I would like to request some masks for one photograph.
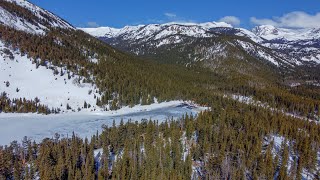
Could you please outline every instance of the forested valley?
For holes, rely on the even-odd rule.
[[[28,57],[37,70],[40,66],[60,77],[66,75],[67,79],[76,78],[76,84],[89,84],[96,88],[88,94],[94,93],[95,104],[83,102],[83,110],[95,105],[101,112],[118,110],[124,107],[130,108],[139,105],[147,105],[175,100],[188,101],[208,109],[196,115],[186,114],[180,119],[168,118],[164,123],[152,118],[135,121],[121,121],[120,125],[103,126],[103,131],[84,139],[80,138],[75,132],[64,138],[58,133],[39,142],[27,137],[0,146],[0,179],[9,180],[24,179],[28,180],[39,179],[45,180],[64,179],[180,179],[320,179],[320,88],[313,85],[289,86],[283,82],[290,78],[273,66],[262,66],[263,62],[255,64],[258,73],[256,77],[247,72],[241,73],[228,68],[240,65],[231,63],[235,59],[225,58],[225,66],[217,71],[201,66],[187,66],[171,63],[161,63],[146,57],[141,57],[115,49],[104,42],[80,30],[69,28],[51,27],[50,22],[59,23],[47,14],[40,13],[41,17],[21,6],[4,0],[0,0],[0,6],[8,12],[22,19],[25,23],[47,26],[43,34],[34,34],[0,23],[0,43],[5,43],[0,52],[2,57],[9,57],[10,62],[16,60],[13,52],[18,52]],[[42,102],[47,97],[27,98],[11,98],[5,90],[0,93],[0,115],[17,113],[47,115],[62,113],[58,107],[50,107]],[[1,87],[8,88],[12,82],[1,82]],[[82,108],[74,109],[67,104],[67,109],[77,113]],[[222,39],[235,38],[225,35]],[[16,93],[21,90],[17,86]]]

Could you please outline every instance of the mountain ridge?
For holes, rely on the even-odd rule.
[[[223,22],[191,23],[180,23],[170,22],[172,23],[143,25],[133,26],[126,26],[123,28],[99,27],[101,28],[78,28],[119,48],[118,43],[142,44],[142,47],[152,41],[163,40],[152,46],[159,47],[165,45],[182,43],[180,36],[186,36],[196,38],[213,38],[218,36],[231,35],[248,38],[254,42],[272,50],[279,56],[282,61],[286,59],[292,59],[295,65],[301,65],[310,62],[320,64],[320,51],[318,45],[320,41],[320,29],[291,30],[282,28],[276,28],[270,25],[263,25],[253,28],[253,30],[249,30],[242,28],[235,28],[228,24]],[[134,50],[130,51],[138,55],[140,54]],[[302,42],[308,40],[309,44]],[[304,47],[300,47],[300,43],[304,45]],[[300,35],[303,31],[304,34]],[[174,38],[171,36],[177,36]],[[244,50],[247,47],[243,47]]]
[[[280,28],[276,27],[272,25],[261,25],[253,27],[251,30],[239,27],[234,27],[230,24],[224,22],[220,22],[210,21],[212,22],[196,23],[170,22],[161,24],[157,24],[135,25],[125,26],[122,28],[116,28],[108,26],[95,27],[91,28],[84,28],[78,27],[78,29],[82,30],[94,36],[99,37],[105,36],[110,38],[122,35],[124,33],[130,31],[138,30],[142,28],[157,27],[161,26],[165,27],[175,25],[194,27],[199,27],[208,30],[212,28],[231,28],[239,31],[245,35],[254,35],[261,38],[268,40],[280,39],[295,40],[320,39],[320,28],[302,28],[298,29]],[[303,34],[300,37],[299,34]],[[144,35],[149,35],[148,33]],[[254,41],[257,42],[257,40]]]

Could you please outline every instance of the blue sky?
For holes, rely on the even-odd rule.
[[[223,20],[228,21],[236,26],[250,28],[256,25],[268,23],[276,26],[287,27],[291,27],[316,26],[313,24],[320,24],[320,0],[228,0],[161,0],[156,1],[148,0],[59,0],[28,0],[58,15],[78,27],[103,26],[122,27],[126,25],[131,25],[157,23],[161,23],[173,21],[192,22],[200,22],[217,21],[226,16]]]

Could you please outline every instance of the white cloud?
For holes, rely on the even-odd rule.
[[[183,17],[178,16],[176,13],[168,12],[166,12],[162,14],[162,19],[152,18],[145,20],[141,21],[131,24],[131,25],[148,24],[160,24],[172,22],[179,23],[195,23],[195,21],[190,19],[187,19]]]
[[[256,25],[272,25],[277,27],[292,28],[319,28],[320,26],[320,13],[317,13],[313,15],[300,11],[296,11],[284,15],[280,17],[274,17],[271,19],[259,19],[255,17],[251,17],[250,19],[251,23],[255,24]]]
[[[169,18],[176,18],[178,16],[176,14],[167,12],[163,14],[165,15],[165,16]]]
[[[95,22],[89,22],[88,21],[87,26],[92,28],[99,27],[99,24]]]
[[[226,16],[222,18],[218,21],[223,22],[225,22],[230,24],[234,26],[239,26],[241,21],[240,20],[240,19],[234,16]]]
[[[167,17],[163,20],[158,20],[158,21],[163,23],[168,22],[184,23],[189,22],[194,22],[193,20],[184,18],[185,17],[181,17],[174,13],[166,12],[165,14],[164,12],[164,16]]]

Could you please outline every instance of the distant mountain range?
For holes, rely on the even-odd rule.
[[[171,22],[173,23],[131,26],[127,26],[119,29],[110,27],[88,28],[79,28],[82,30],[96,37],[103,39],[115,46],[122,46],[124,41],[131,44],[126,46],[132,46],[133,44],[140,45],[147,44],[158,47],[165,45],[169,45],[183,43],[183,36],[198,38],[212,38],[227,35],[232,35],[247,38],[254,42],[271,49],[282,52],[281,56],[291,55],[294,60],[291,60],[294,64],[299,65],[309,62],[319,64],[320,62],[320,53],[319,49],[320,37],[320,28],[304,29],[293,29],[277,28],[271,25],[263,25],[255,27],[251,31],[241,28],[234,28],[229,24],[222,22],[192,23],[179,23]],[[270,57],[265,56],[260,51],[257,55],[276,64],[278,64]],[[244,49],[249,50],[248,44],[238,41],[239,45]],[[137,49],[129,50],[139,55],[146,53]]]
[[[173,22],[164,24],[155,24],[132,26],[128,26],[119,29],[110,27],[88,28],[79,28],[82,30],[110,44],[115,47],[141,56],[150,57],[166,63],[175,63],[187,65],[199,64],[199,62],[207,67],[216,68],[220,66],[223,59],[236,59],[240,61],[248,59],[248,57],[273,65],[276,69],[280,69],[284,73],[296,72],[299,71],[299,74],[306,74],[305,69],[307,67],[312,69],[319,68],[320,60],[320,29],[291,29],[279,28],[269,25],[262,25],[249,30],[242,28],[234,28],[229,24],[222,22],[192,23],[177,23]],[[310,73],[307,79],[314,79]],[[237,69],[238,72],[244,69]]]
[[[118,29],[109,27],[89,28],[79,28],[82,30],[94,36],[102,39],[116,47],[122,47],[122,49],[128,50],[138,55],[149,53],[143,50],[145,45],[158,48],[166,45],[185,44],[185,38],[217,38],[226,35],[238,36],[240,38],[232,45],[237,45],[249,53],[254,52],[255,56],[259,58],[265,59],[277,65],[280,63],[296,65],[309,64],[309,63],[318,64],[320,63],[320,52],[319,48],[320,38],[320,29],[289,29],[279,28],[269,25],[264,25],[256,27],[250,31],[242,28],[234,28],[229,24],[222,22],[192,23],[173,23],[130,26]],[[264,49],[260,48],[254,43],[275,51],[266,53]],[[214,48],[216,52],[223,52],[218,47]],[[245,38],[251,42],[242,41],[241,37]],[[133,46],[136,48],[129,48]]]

